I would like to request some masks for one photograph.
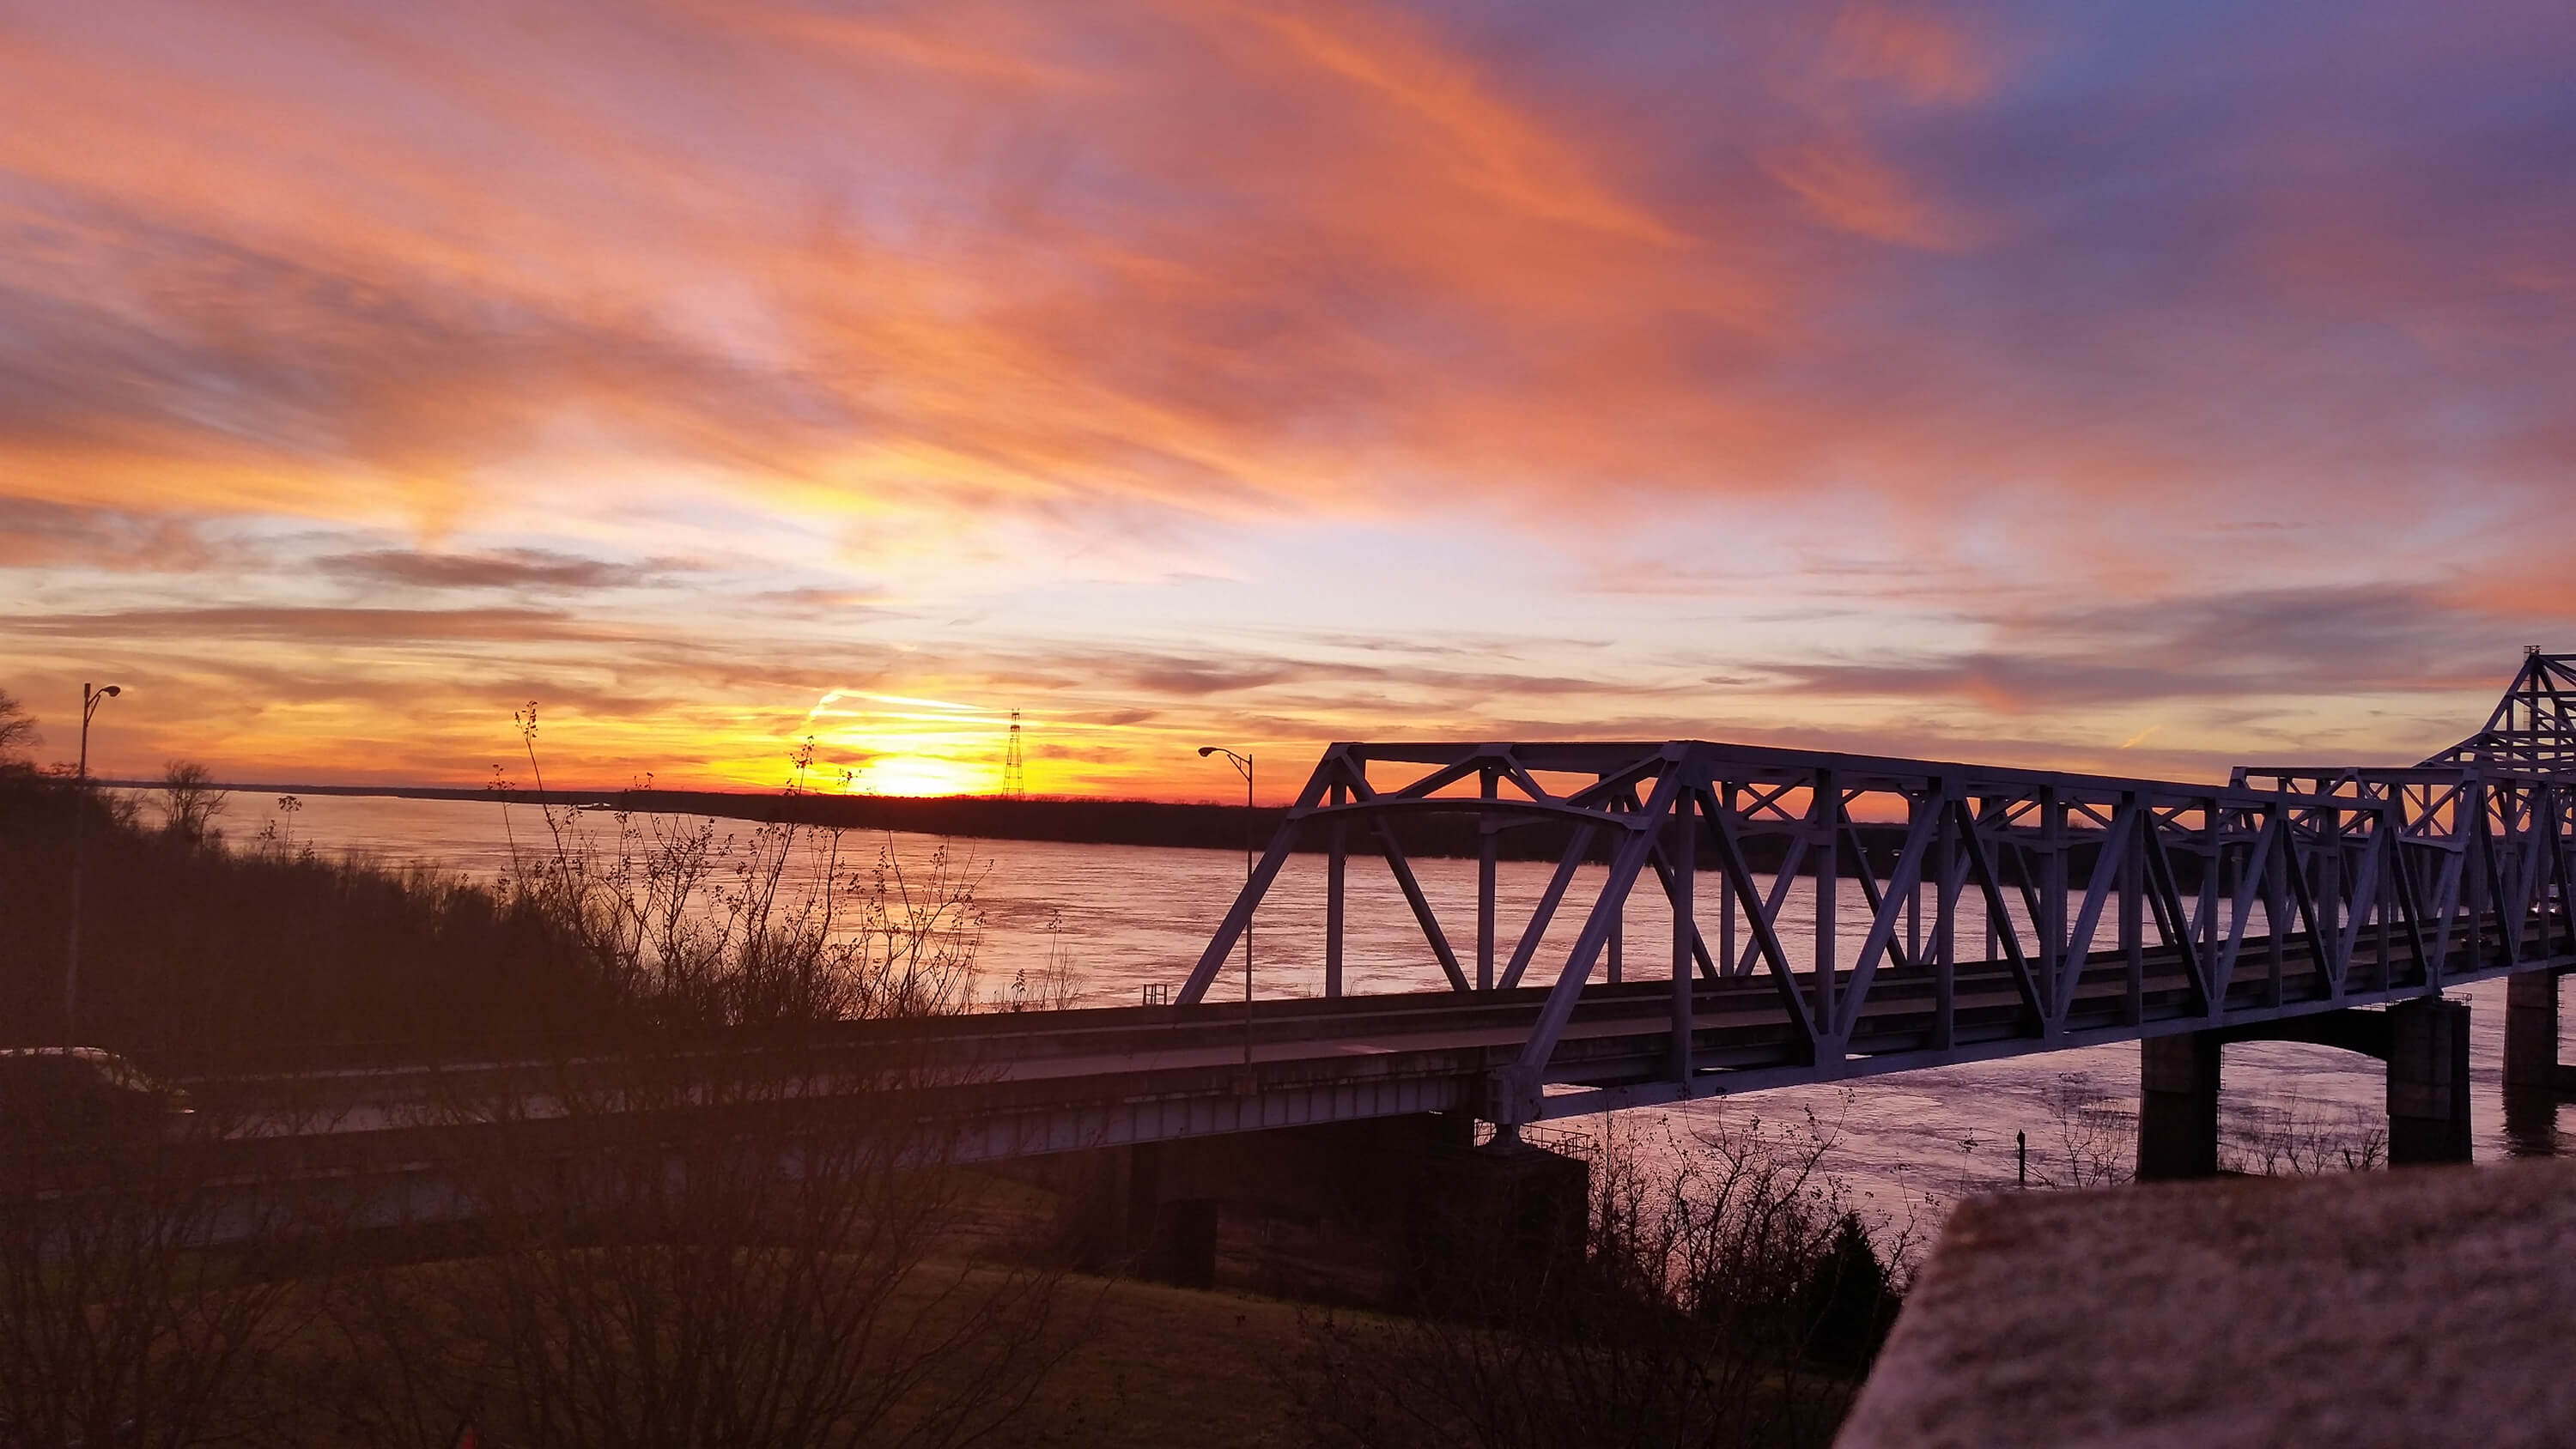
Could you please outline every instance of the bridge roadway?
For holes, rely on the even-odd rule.
[[[1430,1112],[1495,1116],[1494,1080],[1521,1055],[1549,993],[1533,986],[1461,996],[1452,992],[1263,1001],[1240,1004],[1024,1012],[839,1025],[794,1062],[805,1092],[844,1100],[879,1123],[919,1122],[948,1160],[970,1162]],[[1959,963],[1944,1013],[1938,970],[1927,966],[1883,967],[1841,1060],[1817,1064],[1772,985],[1759,979],[1697,980],[1692,987],[1692,1072],[1687,1086],[1673,1080],[1668,980],[1597,984],[1585,991],[1553,1054],[1542,1119],[2196,1031],[2299,1035],[2300,1017],[2438,994],[2411,960],[2392,956],[2384,986],[2377,942],[2357,941],[2351,986],[2334,998],[2303,932],[2249,946],[2254,968],[2230,984],[2218,1013],[2206,1012],[2177,950],[2144,950],[2134,974],[2126,951],[2091,953],[2058,1032],[2039,1033],[2011,962]],[[194,1083],[209,1106],[255,1124],[226,1148],[232,1171],[246,1177],[315,1173],[401,1175],[496,1147],[469,1137],[506,1136],[513,1156],[573,1149],[585,1130],[558,1102],[616,1077],[602,1060],[488,1065],[461,1069],[371,1068]],[[2478,961],[2465,946],[2452,953],[2441,979],[2451,986],[2507,973],[2492,932]],[[2517,956],[2523,970],[2576,968],[2576,945],[2530,936]],[[459,1126],[459,1107],[487,1120]]]

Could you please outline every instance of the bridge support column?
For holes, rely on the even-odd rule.
[[[1057,1195],[1055,1233],[1058,1246],[1075,1267],[1092,1272],[1116,1269],[1127,1253],[1132,1195],[1130,1188],[1133,1148],[1118,1145],[1036,1159],[1029,1165],[1005,1164],[1005,1169],[1053,1189]]]
[[[1183,1184],[1167,1181],[1166,1157],[1176,1144],[1140,1143],[1129,1149],[1131,1165],[1128,1177],[1127,1258],[1139,1277],[1203,1290],[1214,1286],[1219,1204],[1213,1195],[1186,1195],[1170,1190]]]
[[[2217,1173],[2218,1119],[2222,1035],[2211,1030],[2145,1038],[2141,1043],[2141,1098],[2136,1176],[2140,1181],[2203,1178]]]
[[[1148,1143],[1091,1149],[1053,1157],[1037,1179],[1057,1191],[1057,1238],[1072,1264],[1094,1272],[1126,1271],[1187,1286],[1211,1286],[1214,1274],[1217,1204],[1213,1197],[1177,1197],[1172,1194],[1166,1144]]]
[[[2554,1094],[2559,1084],[2560,997],[2558,975],[2548,970],[2516,974],[2507,979],[2503,1082],[2508,1092],[2524,1089]]]
[[[1231,1220],[1232,1269],[1266,1290],[1293,1295],[1377,1299],[1392,1296],[1405,1275],[1415,1207],[1433,1199],[1474,1200],[1476,1179],[1450,1176],[1453,1160],[1471,1155],[1472,1120],[1462,1114],[1419,1114],[1099,1148],[1059,1155],[1037,1179],[1058,1190],[1059,1239],[1076,1265],[1092,1271],[1122,1271],[1183,1286],[1208,1287],[1216,1283],[1220,1225]]]
[[[2391,1166],[2470,1161],[2471,1152],[2469,1065],[2469,1009],[2466,1003],[2424,998],[2389,1007],[2390,1044],[2386,1090]]]
[[[1584,1160],[1510,1141],[1479,1149],[1444,1153],[1430,1160],[1414,1185],[1405,1223],[1406,1254],[1413,1293],[1430,1306],[1479,1315],[1503,1314],[1566,1287],[1585,1260],[1590,1219],[1589,1166]]]

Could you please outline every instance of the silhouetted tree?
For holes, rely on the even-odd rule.
[[[211,770],[201,762],[173,759],[165,765],[163,805],[167,829],[173,837],[192,844],[207,840],[214,819],[224,811],[228,792],[214,786]]]
[[[26,713],[16,698],[5,691],[0,691],[0,765],[16,764],[26,750],[41,741],[34,718]]]

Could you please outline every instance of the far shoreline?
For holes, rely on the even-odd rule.
[[[1248,837],[1265,845],[1285,816],[1283,807],[1263,806],[1230,805],[1125,799],[1033,798],[964,795],[927,797],[672,789],[510,789],[423,785],[215,782],[207,787],[233,794],[394,798],[472,803],[614,809],[641,814],[679,814],[846,829],[889,830],[937,836],[1064,843],[1242,850]],[[106,788],[160,790],[165,782],[145,779],[98,779]]]
[[[926,797],[668,789],[504,791],[480,787],[242,782],[209,785],[232,794],[367,797],[604,809],[857,830],[881,830],[951,838],[1235,851],[1266,848],[1287,816],[1287,807],[1059,797],[947,796]],[[1482,850],[1475,800],[1460,799],[1457,811],[1417,816],[1400,824],[1401,849],[1414,858],[1468,858]],[[1571,843],[1571,825],[1554,819],[1506,827],[1494,837],[1499,859],[1555,860]],[[1788,843],[1783,834],[1762,834],[1744,841],[1749,864],[1764,871],[1781,865]],[[1902,840],[1903,827],[1860,823],[1854,837],[1891,853]],[[1353,858],[1374,857],[1380,847],[1363,831],[1353,831],[1347,846]],[[1309,830],[1293,846],[1298,854],[1325,853],[1324,830]],[[159,780],[99,779],[109,788],[155,790],[166,788]],[[1606,864],[1611,842],[1594,843],[1590,858]]]

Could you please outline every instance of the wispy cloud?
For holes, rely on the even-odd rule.
[[[440,553],[405,550],[379,550],[323,556],[315,564],[324,572],[369,583],[433,589],[580,591],[657,586],[693,569],[684,561],[656,560],[639,563],[620,563],[537,549],[518,548],[471,553]]]

